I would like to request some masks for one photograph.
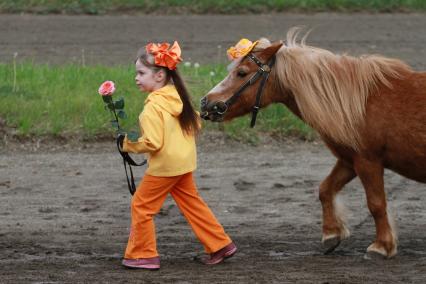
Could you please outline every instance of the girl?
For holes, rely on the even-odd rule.
[[[136,70],[136,83],[141,91],[150,93],[145,101],[143,112],[139,115],[139,122],[142,135],[137,142],[132,142],[125,137],[122,143],[122,151],[134,153],[148,153],[148,168],[132,199],[131,206],[131,230],[124,258],[122,264],[128,268],[154,269],[160,269],[160,260],[156,247],[156,240],[153,219],[160,209],[169,192],[209,255],[201,261],[209,265],[217,264],[234,255],[237,249],[204,201],[200,197],[193,179],[193,172],[196,168],[196,153],[195,138],[200,130],[200,119],[193,107],[185,85],[176,68],[177,64],[182,61],[180,47],[176,41],[171,47],[168,43],[156,44],[150,43],[139,53],[135,64]]]

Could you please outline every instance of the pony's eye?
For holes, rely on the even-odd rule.
[[[244,77],[248,74],[243,70],[238,70],[237,75],[240,77]]]

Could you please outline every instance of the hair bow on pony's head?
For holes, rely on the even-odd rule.
[[[182,61],[181,54],[181,49],[178,43],[175,41],[171,47],[169,43],[160,43],[162,44],[149,43],[146,47],[146,52],[152,54],[154,57],[154,61],[155,65],[162,66],[167,68],[171,70],[176,70],[176,65]]]
[[[227,53],[229,60],[234,60],[245,56],[255,47],[258,42],[259,41],[252,42],[246,38],[242,38],[235,46],[230,47],[227,51]]]

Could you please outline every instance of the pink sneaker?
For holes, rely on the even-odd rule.
[[[149,258],[129,259],[123,259],[122,264],[124,266],[128,268],[141,269],[153,270],[157,270],[160,269],[160,258],[158,257],[152,257],[154,258]]]
[[[209,255],[208,257],[201,259],[201,262],[207,265],[213,265],[218,264],[222,262],[227,258],[231,257],[236,253],[237,249],[236,245],[232,242],[230,244],[219,250]]]

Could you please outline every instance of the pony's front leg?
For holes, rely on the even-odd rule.
[[[386,199],[384,188],[384,179],[383,181],[384,167],[380,161],[372,161],[361,157],[357,157],[354,162],[354,167],[364,187],[366,194],[369,211],[370,211],[374,219],[376,228],[376,239],[367,249],[367,254],[371,256],[380,256],[389,258],[395,255],[397,251],[396,237],[388,219]]]
[[[349,237],[350,233],[346,226],[342,215],[343,213],[341,209],[336,202],[336,196],[339,191],[357,175],[350,165],[344,163],[342,160],[338,160],[332,171],[325,180],[321,183],[320,187],[319,198],[321,202],[323,211],[323,234],[322,241],[326,254],[332,252],[340,243],[340,241]]]

